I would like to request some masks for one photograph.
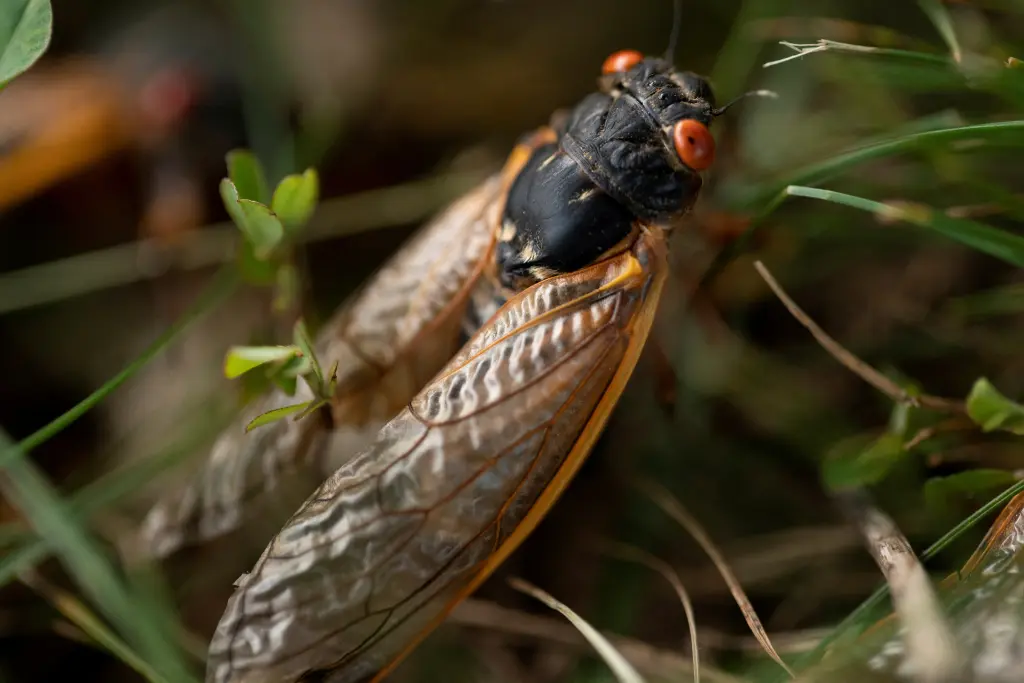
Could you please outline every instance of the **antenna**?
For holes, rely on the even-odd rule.
[[[725,105],[717,109],[713,109],[711,112],[712,116],[716,117],[723,114],[732,106],[738,102],[748,97],[754,96],[761,97],[765,97],[774,99],[778,99],[778,94],[773,91],[764,89],[749,91],[735,98]]]
[[[674,0],[673,7],[673,24],[667,49],[665,55],[665,60],[673,64],[681,26],[682,16],[682,0]]]

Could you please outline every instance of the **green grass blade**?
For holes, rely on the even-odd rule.
[[[867,162],[911,151],[916,151],[970,141],[973,146],[984,144],[989,146],[1024,147],[1024,120],[1008,121],[960,126],[923,131],[862,146],[787,174],[780,180],[762,184],[736,198],[737,208],[746,209],[759,206],[769,201],[789,185],[805,185],[814,184],[836,176],[850,169]]]
[[[804,186],[789,186],[785,191],[787,195],[816,199],[844,205],[870,212],[882,217],[899,220],[930,229],[982,252],[1018,267],[1024,267],[1024,237],[1019,236],[972,220],[952,217],[923,205],[899,205],[882,203],[848,194]]]
[[[186,330],[228,298],[238,284],[238,277],[233,268],[228,267],[221,271],[212,284],[189,311],[159,337],[136,359],[98,389],[56,419],[19,442],[16,447],[5,447],[0,450],[0,472],[11,467],[13,462],[48,440],[84,415],[160,354]]]
[[[971,318],[989,317],[1018,314],[1024,310],[1024,282],[1010,284],[951,299],[946,307],[950,313],[957,316]]]
[[[958,63],[962,60],[962,52],[948,11],[940,0],[919,0],[919,5],[935,26],[937,30],[949,48],[953,60]]]
[[[119,578],[106,556],[80,523],[52,485],[28,458],[12,458],[7,469],[8,481],[3,482],[4,493],[34,529],[51,544],[66,569],[80,589],[111,621],[148,661],[170,681],[194,681],[177,649],[162,624],[144,617],[131,593]],[[0,432],[0,444],[8,451],[17,449],[4,434]]]
[[[47,558],[51,552],[51,548],[44,540],[37,538],[30,538],[25,544],[15,549],[6,551],[0,559],[0,586],[3,586],[18,578],[22,573],[34,567]]]
[[[127,466],[108,472],[66,497],[66,503],[74,518],[85,523],[98,513],[135,492],[184,459],[194,454],[204,444],[208,444],[219,432],[223,425],[223,416],[210,416],[211,411],[203,410],[204,422],[179,442],[171,445],[163,452],[153,457],[142,458]],[[0,527],[0,544],[6,549],[0,556],[0,588],[18,578],[19,574],[37,565],[52,553],[52,546],[45,539],[38,537],[19,523],[8,523]]]

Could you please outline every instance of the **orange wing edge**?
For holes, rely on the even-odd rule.
[[[617,369],[580,435],[556,474],[515,530],[490,558],[484,566],[449,603],[441,613],[431,622],[387,665],[366,683],[381,683],[434,630],[446,619],[451,610],[478,588],[530,534],[560,497],[594,447],[635,368],[650,332],[667,275],[667,259],[664,239],[658,228],[647,228],[657,234],[640,237],[648,240],[652,248],[652,280],[646,297],[631,323],[630,340]]]

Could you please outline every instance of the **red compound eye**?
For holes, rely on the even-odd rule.
[[[620,50],[610,55],[604,62],[602,66],[602,73],[606,75],[609,74],[625,72],[637,64],[644,60],[643,54],[635,50]]]
[[[715,141],[707,127],[698,121],[691,119],[684,119],[675,124],[673,138],[675,150],[684,164],[696,171],[701,171],[710,167],[714,161],[715,153]]]

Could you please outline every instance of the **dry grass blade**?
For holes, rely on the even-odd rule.
[[[589,647],[585,638],[570,624],[559,619],[528,613],[480,599],[468,598],[459,604],[450,615],[448,623],[462,627],[492,631],[501,634],[505,639],[517,642],[531,643],[538,640],[576,650]],[[678,681],[692,670],[692,662],[678,653],[651,645],[636,639],[614,634],[604,633],[609,641],[641,674],[657,680]],[[703,683],[745,683],[741,679],[706,664],[702,669]],[[737,642],[734,638],[721,633],[713,637],[725,647],[738,647],[745,650],[756,643]],[[809,639],[816,642],[816,635],[797,634],[791,637],[803,643]]]
[[[700,667],[696,620],[691,599],[677,572],[666,562],[638,548],[625,544],[608,542],[603,544],[603,550],[606,554],[621,559],[641,564],[662,575],[675,591],[683,607],[687,621],[690,635],[693,676],[694,683],[700,683]]]
[[[513,641],[526,643],[541,640],[573,649],[587,647],[587,642],[575,628],[563,621],[502,606],[483,599],[467,598],[452,611],[446,623],[454,626],[498,632]],[[657,678],[665,678],[675,681],[692,670],[691,660],[673,651],[655,646],[641,640],[604,631],[604,635],[642,675]],[[811,628],[774,634],[773,641],[780,652],[798,653],[811,650],[830,629],[824,628]],[[760,653],[762,649],[756,638],[718,631],[704,627],[701,632],[701,641],[705,647]],[[723,681],[738,683],[739,679],[706,663],[700,669],[704,683]]]
[[[821,39],[813,43],[795,43],[787,41],[780,41],[780,44],[790,49],[796,53],[784,58],[764,63],[762,67],[766,68],[804,57],[809,54],[833,50],[864,53],[877,53],[883,51],[870,46],[858,45],[825,39]]]
[[[729,588],[750,629],[766,653],[794,679],[796,675],[782,659],[772,644],[762,623],[736,577],[703,528],[667,490],[652,481],[641,481],[637,486],[668,515],[683,527],[701,546],[711,559]]]
[[[565,616],[580,632],[594,648],[613,672],[620,683],[645,683],[643,678],[633,667],[604,636],[567,606],[557,600],[549,594],[521,579],[513,578],[508,581],[513,588],[533,597]]]
[[[793,55],[762,64],[764,69],[804,57],[811,54],[829,52],[881,56],[911,60],[920,63],[929,63],[937,65],[945,65],[949,61],[946,57],[933,54],[929,52],[920,52],[910,50],[848,43],[826,39],[821,39],[812,43],[796,43],[780,40],[780,44],[794,51]]]
[[[908,541],[889,517],[873,506],[862,490],[848,490],[837,495],[844,510],[861,530],[868,548],[890,586],[894,608],[904,627],[907,664],[918,680],[927,683],[957,680],[961,663],[955,638],[944,617],[928,576],[912,549]]]
[[[964,403],[944,398],[926,395],[912,395],[908,391],[856,356],[829,335],[793,301],[761,261],[756,261],[754,265],[760,275],[795,319],[805,327],[826,351],[844,366],[896,402],[939,411],[966,414]]]
[[[151,683],[168,683],[166,679],[156,671],[126,643],[120,638],[95,614],[75,596],[47,582],[35,572],[24,572],[20,578],[23,583],[45,599],[83,634],[101,647],[117,657]]]

